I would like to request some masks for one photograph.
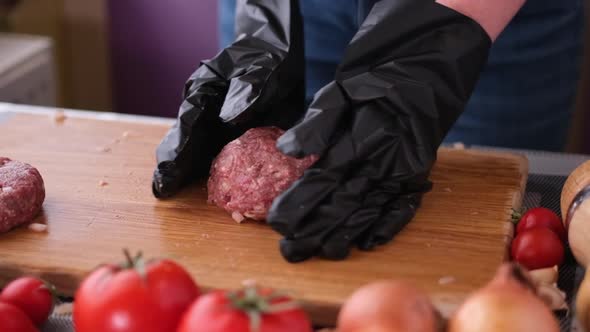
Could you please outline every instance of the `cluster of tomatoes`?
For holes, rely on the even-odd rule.
[[[305,311],[289,298],[270,289],[251,284],[236,290],[216,290],[203,294],[199,286],[182,266],[171,260],[162,259],[144,260],[140,254],[132,258],[126,251],[127,261],[121,264],[105,264],[92,271],[82,282],[76,292],[73,308],[73,320],[77,332],[106,332],[110,331],[141,332],[192,332],[197,331],[220,332],[273,332],[277,331],[292,332],[312,332],[312,325]],[[53,292],[40,280],[30,277],[18,279],[7,285],[0,295],[0,332],[34,332],[45,323],[53,309],[54,301]]]
[[[513,260],[519,263],[528,269],[533,270],[558,266],[562,264],[565,256],[565,247],[567,240],[567,234],[561,219],[558,215],[551,210],[543,207],[537,207],[529,210],[521,216],[517,216],[516,236],[513,240],[511,246],[511,255]]]
[[[54,303],[53,291],[44,282],[39,279],[31,277],[22,277],[12,281],[4,288],[0,294],[0,331],[37,332],[39,327],[45,323],[53,309]]]
[[[238,290],[217,290],[202,294],[201,289],[184,268],[171,260],[159,259],[144,261],[140,254],[132,258],[127,253],[127,262],[121,265],[105,265],[92,272],[82,283],[76,292],[73,313],[75,327],[78,332],[127,331],[155,332],[169,331],[174,332],[204,331],[215,332],[229,332],[254,331],[266,332],[277,331],[311,331],[311,325],[304,311],[291,303],[287,297],[275,294],[270,290],[251,285]]]

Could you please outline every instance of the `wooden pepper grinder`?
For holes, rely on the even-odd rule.
[[[590,260],[590,160],[578,166],[568,177],[561,192],[561,211],[564,224],[568,234],[568,239],[571,250],[578,263],[584,267],[588,267]]]

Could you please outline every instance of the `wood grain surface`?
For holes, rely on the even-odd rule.
[[[493,154],[468,150],[440,150],[438,161],[431,177],[434,183],[415,219],[390,243],[371,252],[354,251],[348,260],[338,262],[315,259],[292,265],[283,260],[278,250],[279,236],[262,223],[249,222],[238,225],[223,211],[206,203],[206,189],[200,184],[192,185],[174,198],[159,201],[151,194],[151,178],[155,163],[154,150],[168,128],[162,125],[69,118],[60,124],[47,116],[18,114],[0,123],[0,155],[30,163],[39,169],[45,181],[47,195],[42,214],[35,221],[48,224],[47,233],[36,233],[24,227],[0,235],[0,285],[10,279],[26,273],[40,276],[55,284],[62,293],[72,295],[83,277],[100,263],[121,261],[123,248],[143,251],[146,257],[171,257],[187,268],[204,289],[239,287],[245,279],[254,279],[263,284],[287,291],[305,304],[317,324],[333,324],[339,307],[356,288],[374,280],[390,278],[409,279],[428,292],[443,313],[448,313],[471,291],[487,282],[507,255],[506,245],[512,236],[511,209],[520,207],[529,165],[523,156],[508,154]]]

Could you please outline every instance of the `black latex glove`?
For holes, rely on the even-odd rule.
[[[156,197],[167,197],[173,195],[192,180],[207,176],[212,160],[227,143],[241,135],[248,129],[259,126],[273,125],[285,129],[289,128],[303,116],[305,92],[304,77],[303,30],[298,0],[238,0],[236,19],[236,41],[210,60],[204,61],[186,83],[182,101],[176,122],[163,139],[156,151],[157,165],[153,178],[153,192]]]
[[[462,112],[486,61],[491,41],[485,31],[474,21],[446,7],[427,0],[384,0],[376,3],[351,43],[333,81],[316,94],[303,122],[288,131],[279,139],[278,146],[283,153],[298,157],[315,153],[321,158],[302,178],[274,201],[268,216],[269,224],[284,236],[280,244],[282,254],[288,261],[297,262],[317,255],[332,259],[346,258],[352,246],[368,249],[388,242],[413,218],[423,195],[432,187],[428,179],[439,147],[448,131]]]

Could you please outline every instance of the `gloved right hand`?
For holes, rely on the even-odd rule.
[[[280,241],[281,254],[290,262],[298,262],[317,256],[332,259],[345,259],[353,247],[368,250],[387,243],[413,219],[424,194],[431,189],[430,172],[436,160],[438,149],[444,138],[464,109],[486,63],[491,43],[490,37],[478,22],[452,9],[429,0],[381,0],[376,3],[349,45],[333,81],[317,92],[303,121],[287,131],[276,143],[280,151],[294,157],[319,156],[319,160],[297,181],[274,200],[267,217],[268,225],[285,237]]]
[[[305,94],[302,20],[298,0],[238,0],[236,19],[236,40],[212,59],[203,62],[186,83],[176,123],[166,134],[156,151],[157,167],[153,176],[153,192],[156,197],[172,196],[192,180],[207,176],[212,160],[227,143],[253,127],[270,125],[288,129],[303,115]]]

